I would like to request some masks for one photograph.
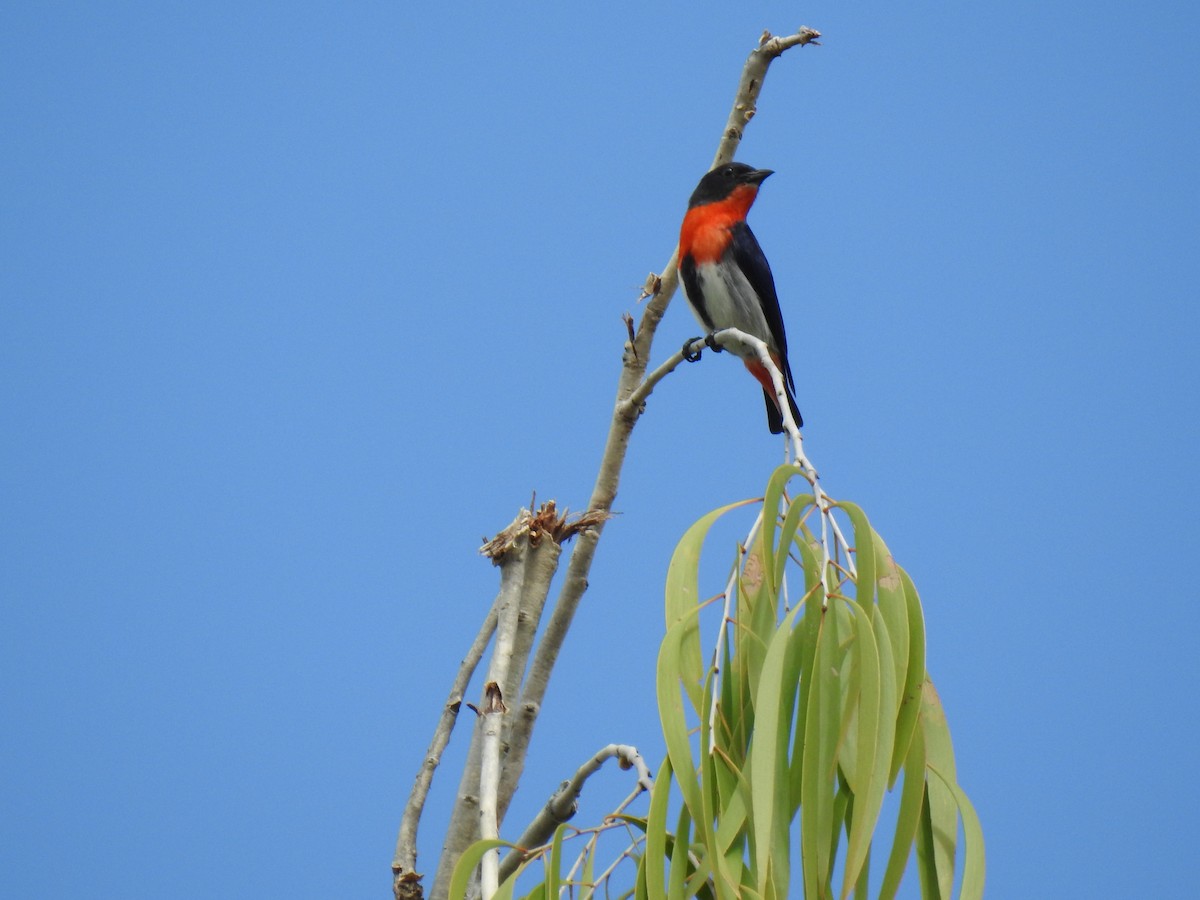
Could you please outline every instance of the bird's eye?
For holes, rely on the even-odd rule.
[[[732,166],[726,166],[723,171],[723,174],[728,177],[732,177],[734,174],[734,170]]]

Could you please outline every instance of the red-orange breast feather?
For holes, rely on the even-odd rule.
[[[714,262],[720,259],[731,241],[731,226],[744,219],[756,196],[758,188],[753,185],[740,185],[725,199],[691,208],[686,213],[681,227],[680,244],[680,257],[691,255],[698,265]]]

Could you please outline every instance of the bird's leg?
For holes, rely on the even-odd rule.
[[[687,339],[684,343],[682,349],[683,359],[688,362],[697,362],[701,357],[703,347],[697,347],[695,350],[691,349],[693,344],[701,339],[698,336]]]
[[[714,331],[705,336],[704,341],[707,346],[715,352],[723,352],[724,348],[715,340],[716,331]]]

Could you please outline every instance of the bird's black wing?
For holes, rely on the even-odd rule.
[[[732,239],[727,252],[732,254],[734,261],[747,279],[750,285],[761,301],[764,316],[770,332],[772,347],[785,361],[787,357],[787,345],[781,311],[772,274],[768,263],[755,236],[744,220],[730,227]]]
[[[786,397],[797,426],[804,424],[796,402],[794,381],[788,357],[786,336],[780,307],[771,270],[759,243],[748,225],[743,221],[731,226],[732,240],[728,251],[761,301],[763,314],[770,332],[773,349],[777,352],[784,380]],[[782,431],[781,418],[772,393],[764,391],[770,430],[774,433]]]
[[[686,298],[690,303],[704,325],[710,332],[715,328],[707,309],[697,272],[697,267],[694,257],[687,255],[681,259],[678,267]]]
[[[795,388],[787,351],[787,343],[781,311],[772,274],[768,263],[755,236],[744,220],[731,227],[732,240],[727,252],[732,254],[734,260],[761,301],[763,312],[775,349],[778,353],[790,405],[799,425],[801,421],[794,398]]]

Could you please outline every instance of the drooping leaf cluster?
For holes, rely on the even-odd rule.
[[[811,494],[786,499],[785,486],[798,470],[784,465],[773,474],[764,495],[764,523],[740,560],[736,580],[736,603],[718,673],[701,644],[699,560],[708,529],[729,507],[707,514],[684,535],[670,566],[666,595],[668,630],[658,661],[658,696],[670,763],[658,776],[649,813],[639,895],[651,897],[785,898],[794,882],[806,897],[894,897],[915,842],[923,896],[949,897],[954,886],[960,814],[965,836],[960,896],[981,897],[984,871],[983,837],[976,814],[958,782],[945,714],[925,668],[924,616],[915,587],[857,505],[837,503],[852,525],[853,571],[847,559],[827,558],[807,521],[817,514]],[[885,796],[903,778],[898,808],[879,891],[869,894],[868,871]],[[783,601],[785,574],[799,566],[804,594],[789,610]],[[683,803],[672,823],[667,818],[673,789]]]

